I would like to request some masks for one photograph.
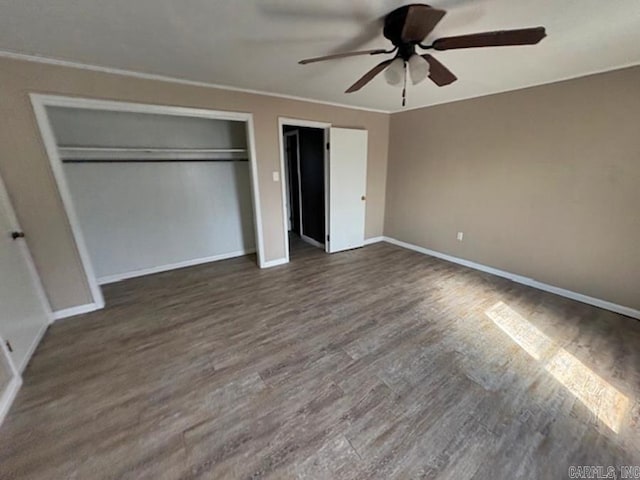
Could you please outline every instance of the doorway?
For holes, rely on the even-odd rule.
[[[287,233],[290,251],[295,253],[310,247],[326,250],[326,228],[327,222],[326,207],[327,203],[326,186],[326,128],[284,123],[281,130],[284,150],[284,180]]]
[[[364,246],[365,228],[368,140],[368,130],[356,128],[338,128],[326,123],[280,117],[278,130],[280,147],[282,198],[286,255],[286,261],[290,259],[291,247],[315,247],[329,253],[335,253]],[[312,139],[305,143],[304,135]],[[274,182],[278,178],[274,173]]]

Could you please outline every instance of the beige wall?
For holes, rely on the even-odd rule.
[[[389,115],[294,100],[115,75],[43,64],[6,59],[0,59],[0,147],[0,170],[23,228],[27,234],[29,245],[54,310],[58,310],[92,302],[77,252],[36,124],[28,94],[32,92],[145,103],[205,108],[253,113],[254,117],[258,172],[264,234],[265,257],[267,261],[283,258],[285,245],[280,184],[272,181],[271,172],[279,170],[278,117],[282,116],[327,122],[339,127],[362,128],[369,130],[369,156],[367,186],[366,238],[382,235],[383,226],[389,123]]]
[[[431,249],[532,278],[553,285],[640,310],[640,66],[559,83],[395,114],[391,117],[385,235]],[[456,241],[457,231],[464,231],[464,242]]]

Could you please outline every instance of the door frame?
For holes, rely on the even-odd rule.
[[[325,147],[329,140],[329,130],[333,125],[330,123],[278,116],[278,134],[280,153],[280,177],[285,179],[285,164],[286,152],[284,146],[284,125],[292,126],[318,128],[324,130],[324,141]],[[329,196],[328,198],[329,184],[328,172],[329,164],[329,152],[327,148],[324,148],[324,175],[325,181],[324,185],[325,191],[325,234],[329,236]],[[288,235],[288,227],[286,207],[286,186],[283,181],[281,186],[283,217],[286,262],[289,262],[290,258]],[[324,245],[325,252],[329,252],[329,241],[327,239]],[[301,232],[303,231],[301,224]],[[302,207],[299,211],[302,212]]]
[[[17,239],[20,254],[25,262],[38,297],[42,305],[46,318],[46,323],[43,324],[28,350],[21,365],[15,365],[9,355],[10,366],[20,375],[24,370],[29,360],[35,351],[47,328],[54,320],[54,316],[40,277],[28,247],[28,235],[23,239]],[[0,176],[0,206],[6,213],[11,229],[15,231],[22,231],[14,209],[2,178]],[[4,340],[2,340],[2,347],[4,347]],[[0,232],[0,234],[5,234],[5,232]]]
[[[80,307],[82,312],[76,310],[73,314],[82,313],[104,308],[104,298],[92,264],[68,186],[56,141],[47,111],[47,107],[60,107],[109,111],[166,115],[224,120],[242,121],[246,124],[247,138],[247,151],[249,162],[257,259],[260,269],[268,266],[264,256],[263,232],[260,200],[253,114],[240,112],[221,111],[208,109],[95,99],[30,93],[30,97],[36,120],[45,148],[59,194],[70,225],[71,230],[92,297],[94,303]]]
[[[16,368],[5,345],[4,339],[0,336],[0,361],[6,361],[12,376],[4,391],[0,392],[0,425],[2,424],[23,382],[21,374]]]

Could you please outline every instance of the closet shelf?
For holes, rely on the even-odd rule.
[[[229,148],[225,149],[215,148],[159,148],[137,147],[98,147],[58,146],[60,158],[65,162],[78,161],[153,161],[228,161],[247,160],[248,156],[247,150],[243,148]]]

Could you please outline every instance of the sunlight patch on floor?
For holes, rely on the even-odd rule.
[[[574,395],[593,413],[614,432],[618,434],[625,415],[629,407],[629,399],[591,370],[570,353],[560,347],[552,340],[518,313],[503,302],[499,302],[485,312],[489,318],[531,356],[535,359],[542,362],[545,369]],[[545,363],[545,357],[550,359]]]
[[[604,423],[616,433],[618,433],[625,415],[629,407],[629,399],[597,375],[574,356],[562,348],[552,358],[544,368],[567,388]]]
[[[512,309],[503,302],[499,302],[486,311],[486,315],[519,345],[536,360],[547,357],[559,347],[548,337],[518,313]]]

